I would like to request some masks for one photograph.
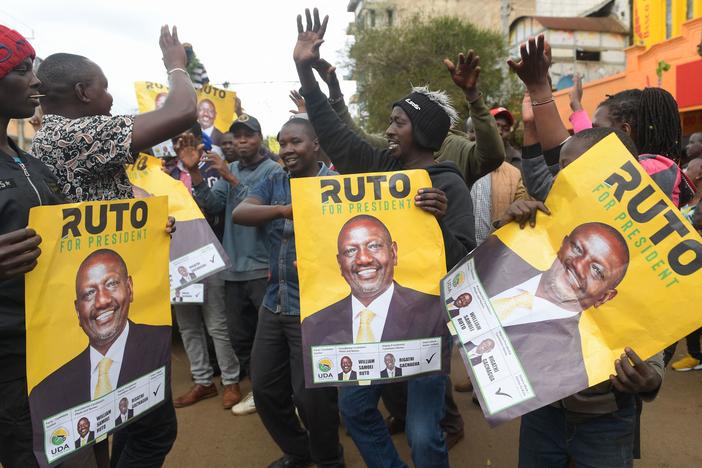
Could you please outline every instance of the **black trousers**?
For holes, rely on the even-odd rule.
[[[240,378],[251,374],[250,370],[251,354],[258,321],[258,314],[266,291],[267,279],[262,278],[248,281],[225,281],[225,295],[226,305],[225,312],[230,340],[240,364]]]
[[[311,459],[320,467],[343,466],[343,451],[338,437],[339,419],[336,387],[305,389],[302,354],[300,318],[296,316],[275,314],[262,306],[259,316],[251,360],[253,394],[258,414],[271,437],[285,454],[302,459]],[[301,426],[295,412],[296,406],[305,428]]]
[[[694,359],[702,360],[702,355],[700,339],[702,338],[702,328],[701,328],[689,334],[686,338],[688,352]]]
[[[381,396],[383,403],[392,417],[404,424],[407,407],[407,382],[398,382],[384,385]],[[453,386],[449,375],[447,381],[445,393],[445,415],[441,422],[441,426],[444,431],[449,434],[454,434],[460,432],[464,429],[464,422],[453,397]]]
[[[0,464],[5,468],[30,468],[39,466],[32,450],[32,428],[27,393],[26,378],[0,383]]]
[[[129,424],[125,428],[118,431],[113,435],[112,453],[110,462],[111,468],[157,468],[162,466],[175,441],[177,434],[177,420],[170,393],[162,404],[140,419]]]

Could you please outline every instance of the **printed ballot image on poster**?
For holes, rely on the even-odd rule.
[[[197,120],[203,133],[203,140],[206,139],[213,145],[219,146],[223,134],[229,131],[229,127],[237,117],[235,110],[236,100],[236,95],[234,91],[217,88],[208,84],[196,90],[197,96]],[[145,81],[135,82],[135,90],[137,98],[139,113],[149,112],[162,107],[166,100],[170,88],[162,84]],[[166,141],[151,148],[156,157],[176,157],[172,142]]]
[[[441,282],[442,300],[453,331],[461,345],[461,353],[488,421],[493,424],[512,419],[600,383],[599,393],[606,393],[611,387],[609,376],[616,373],[614,362],[621,357],[625,347],[630,347],[645,361],[702,325],[702,313],[696,305],[702,296],[697,286],[702,279],[702,239],[615,135],[610,135],[560,172],[545,203],[552,215],[537,214],[536,227],[521,229],[513,222],[499,230],[451,271]]]
[[[385,381],[440,371],[448,365],[445,353],[449,347],[447,321],[439,296],[439,281],[446,271],[442,233],[435,218],[413,204],[418,189],[432,186],[427,171],[410,171],[292,179],[291,184],[300,293],[300,304],[306,386]]]
[[[146,198],[36,207],[30,211],[29,226],[42,237],[42,252],[36,268],[26,275],[27,379],[34,438],[34,452],[43,467],[64,459],[76,451],[103,439],[111,432],[163,402],[169,387],[171,317],[168,290],[169,235],[165,230],[167,219],[167,197]]]
[[[136,197],[168,196],[168,214],[176,219],[176,231],[173,235],[170,250],[170,290],[176,290],[197,282],[230,266],[230,260],[202,212],[183,183],[171,177],[162,170],[163,162],[158,158],[141,153],[136,163],[126,166],[126,171]]]

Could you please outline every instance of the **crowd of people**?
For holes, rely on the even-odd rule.
[[[281,148],[277,156],[264,149],[261,124],[245,111],[215,141],[222,154],[204,150],[203,142],[215,138],[196,123],[198,111],[194,87],[208,83],[207,73],[189,44],[181,44],[175,28],[162,27],[159,41],[170,89],[159,109],[138,115],[112,115],[108,81],[97,62],[68,52],[49,55],[34,71],[35,52],[29,42],[13,29],[0,25],[0,46],[11,52],[0,64],[0,293],[0,463],[6,467],[35,467],[27,389],[24,275],[41,261],[40,236],[26,225],[33,206],[135,197],[123,166],[159,143],[172,138],[177,158],[167,161],[163,170],[184,183],[216,232],[232,264],[228,269],[206,279],[203,305],[176,304],[173,308],[194,384],[184,395],[166,394],[166,402],[113,434],[111,448],[105,440],[63,462],[62,466],[161,467],[177,436],[177,409],[220,395],[214,376],[220,374],[222,406],[236,415],[256,413],[282,454],[270,467],[344,466],[344,449],[338,437],[342,423],[368,467],[405,467],[390,436],[405,431],[415,467],[449,466],[448,450],[463,438],[464,422],[452,392],[472,390],[467,378],[454,384],[446,373],[414,377],[403,382],[361,386],[305,388],[299,296],[290,178],[421,169],[428,172],[432,184],[417,191],[415,205],[436,217],[444,242],[448,271],[505,223],[535,226],[538,212],[552,214],[544,203],[558,172],[608,135],[615,134],[695,228],[702,231],[702,133],[693,134],[685,148],[676,100],[662,88],[630,89],[605,98],[591,117],[582,108],[580,82],[571,95],[573,135],[564,125],[555,104],[549,74],[551,51],[542,35],[521,46],[519,60],[507,62],[526,87],[520,116],[524,127],[522,148],[514,142],[515,117],[505,106],[488,107],[481,92],[479,57],[475,51],[444,51],[457,60],[445,60],[443,65],[463,95],[471,117],[462,123],[446,92],[417,86],[389,106],[389,125],[383,136],[366,133],[351,118],[333,66],[320,55],[328,21],[315,10],[298,16],[293,58],[301,88],[290,94],[298,109],[276,134]],[[645,360],[629,347],[613,365],[611,379],[521,417],[519,467],[568,466],[627,467],[639,456],[638,440],[642,402],[656,398],[674,347]],[[28,154],[7,135],[10,119],[32,118],[38,105],[44,114]],[[689,356],[671,365],[678,371],[702,369],[701,329],[687,337]],[[252,392],[242,396],[240,381],[250,377]],[[442,341],[446,362],[450,362],[451,338]],[[381,398],[390,414],[386,419],[377,407]],[[316,77],[329,89],[325,96]]]

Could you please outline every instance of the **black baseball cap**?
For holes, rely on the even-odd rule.
[[[233,122],[229,129],[231,133],[235,132],[238,127],[243,126],[257,133],[262,134],[261,127],[259,122],[256,118],[245,113],[240,114],[237,119],[237,120]]]

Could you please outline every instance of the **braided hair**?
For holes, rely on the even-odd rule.
[[[669,92],[661,88],[648,87],[642,90],[634,89],[625,90],[609,97],[599,105],[607,107],[611,120],[618,124],[628,123],[632,129],[632,136],[640,154],[655,154],[665,156],[675,161],[679,161],[682,154],[682,128],[677,103]]]

